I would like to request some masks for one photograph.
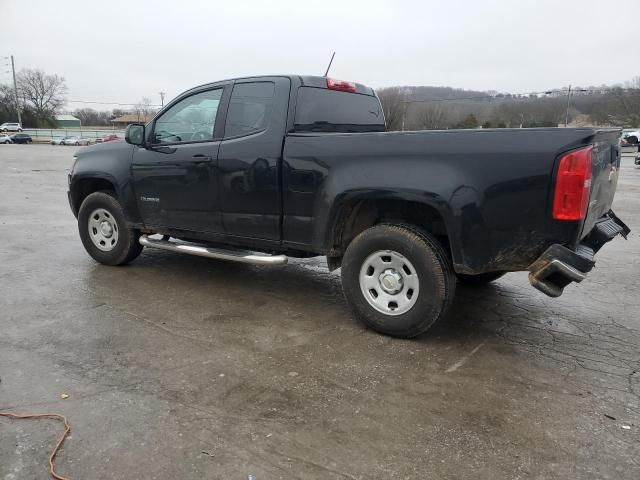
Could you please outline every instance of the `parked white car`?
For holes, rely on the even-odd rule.
[[[11,138],[7,135],[6,134],[2,134],[1,136],[0,134],[0,144],[8,144],[12,143],[12,142]]]
[[[16,122],[8,122],[0,125],[0,132],[22,132],[23,130],[21,124]]]
[[[61,138],[53,138],[50,143],[53,145],[66,145],[85,146],[91,144],[91,139],[82,137],[72,136],[69,136]]]
[[[622,133],[622,137],[621,144],[623,146],[633,146],[638,145],[640,138],[640,130],[632,129],[624,129]]]

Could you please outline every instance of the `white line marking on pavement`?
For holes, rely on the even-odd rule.
[[[457,362],[451,366],[446,370],[446,373],[451,373],[455,371],[466,363],[484,344],[484,342],[483,342],[478,345],[468,354],[464,356]]]

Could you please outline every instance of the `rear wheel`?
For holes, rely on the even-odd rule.
[[[109,192],[96,192],[87,196],[80,207],[78,215],[78,223],[79,233],[83,244],[89,255],[99,262],[108,265],[122,265],[128,263],[137,257],[143,249],[139,242],[140,232],[127,227],[122,208],[116,198]]]
[[[381,333],[402,338],[414,337],[426,331],[445,314],[453,298],[455,290],[455,276],[448,256],[438,241],[429,234],[406,226],[382,224],[369,228],[356,237],[347,248],[342,261],[342,287],[348,303],[357,318],[369,327]]]
[[[489,272],[476,275],[457,274],[459,282],[465,285],[470,286],[478,286],[485,285],[498,279],[504,276],[508,272],[499,271],[494,272]]]

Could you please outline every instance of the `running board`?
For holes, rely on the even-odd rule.
[[[163,239],[159,240],[150,238],[146,235],[142,235],[139,239],[139,243],[146,247],[156,248],[169,251],[216,259],[261,265],[282,265],[288,263],[288,257],[284,255],[275,255],[263,254],[242,250],[226,250],[172,242]]]

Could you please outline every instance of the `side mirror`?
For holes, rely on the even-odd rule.
[[[140,146],[145,146],[145,124],[131,124],[127,126],[125,134],[125,141],[130,144]]]

